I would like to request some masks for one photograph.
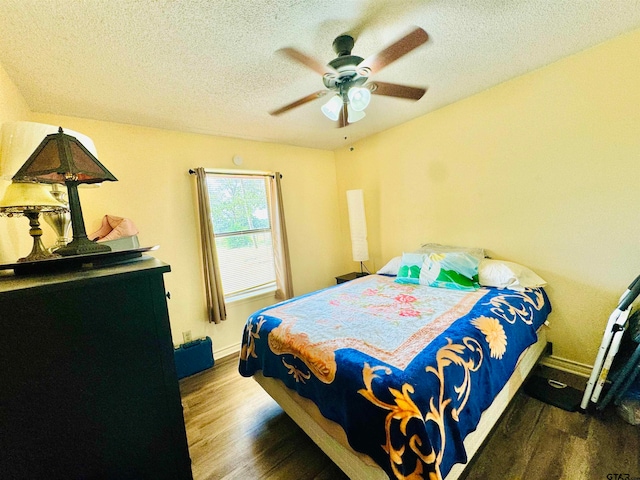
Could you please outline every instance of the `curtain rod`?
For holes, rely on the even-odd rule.
[[[205,173],[212,174],[226,175],[249,176],[272,177],[276,176],[272,173],[243,172],[241,170],[240,172],[231,170],[227,171],[214,170],[210,169],[205,169]],[[188,172],[191,176],[195,174],[195,169],[189,169]],[[280,174],[280,178],[284,178],[282,174]]]

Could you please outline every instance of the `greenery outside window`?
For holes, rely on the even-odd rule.
[[[272,225],[270,215],[267,178],[261,175],[254,176],[217,174],[207,174],[206,177],[221,280],[225,299],[229,301],[252,295],[276,291],[276,284],[272,238]]]

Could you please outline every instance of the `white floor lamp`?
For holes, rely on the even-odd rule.
[[[353,260],[360,263],[360,276],[366,275],[369,272],[365,272],[366,268],[363,263],[369,259],[367,236],[367,230],[365,212],[364,207],[363,190],[360,189],[356,190],[347,190],[347,198],[348,208]]]

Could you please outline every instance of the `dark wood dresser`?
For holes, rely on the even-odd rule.
[[[119,265],[64,273],[16,276],[6,272],[0,273],[0,477],[4,479],[191,479],[192,475],[173,351],[163,276],[171,267],[151,257],[142,257]]]

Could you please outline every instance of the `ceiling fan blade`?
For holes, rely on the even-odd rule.
[[[333,68],[327,65],[324,65],[319,62],[311,57],[295,49],[287,47],[279,50],[281,53],[313,70],[321,75],[325,75],[327,73],[332,73],[336,71]]]
[[[368,83],[365,86],[369,88],[373,94],[396,97],[414,100],[419,100],[426,92],[425,88],[416,87],[376,81]]]
[[[418,27],[410,33],[380,52],[369,57],[362,61],[358,66],[360,68],[365,68],[369,69],[371,74],[376,73],[386,66],[423,44],[429,39],[428,35],[423,29]]]
[[[325,96],[330,91],[326,90],[320,90],[295,101],[291,103],[276,110],[270,112],[269,111],[270,115],[276,116],[286,112],[292,109],[312,101],[318,98]]]

